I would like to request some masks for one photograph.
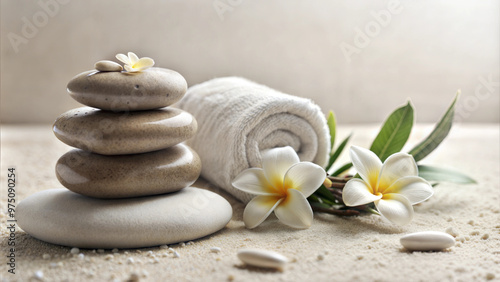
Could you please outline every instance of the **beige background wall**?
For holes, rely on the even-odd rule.
[[[190,86],[215,77],[233,75],[242,76],[294,95],[312,98],[326,111],[334,109],[340,123],[379,122],[393,109],[411,97],[420,122],[432,122],[438,119],[453,97],[458,88],[462,89],[462,98],[459,107],[459,120],[471,122],[499,122],[499,1],[407,1],[392,4],[388,1],[288,0],[221,0],[189,1],[47,0],[33,1],[1,0],[1,123],[31,123],[52,122],[61,112],[80,106],[65,93],[66,83],[75,75],[91,68],[98,59],[114,59],[115,53],[133,51],[139,55],[153,57],[159,66],[174,69],[185,76]],[[342,46],[353,52],[348,56]],[[364,41],[358,30],[364,30]]]

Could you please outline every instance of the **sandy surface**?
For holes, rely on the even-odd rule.
[[[1,234],[0,276],[2,281],[29,281],[41,276],[44,281],[124,281],[138,276],[141,281],[361,281],[475,281],[500,280],[500,235],[499,124],[489,125],[458,125],[443,145],[424,162],[445,167],[451,167],[468,173],[480,182],[476,185],[443,184],[436,187],[436,193],[430,200],[415,207],[415,219],[406,227],[397,227],[374,215],[346,218],[316,213],[312,227],[306,230],[294,230],[280,224],[273,215],[259,227],[253,230],[246,230],[242,221],[243,205],[230,196],[200,180],[197,185],[220,192],[233,206],[234,216],[225,229],[214,234],[187,244],[178,244],[170,246],[181,255],[175,259],[168,250],[157,247],[140,249],[122,250],[114,253],[109,250],[79,250],[84,255],[71,255],[70,248],[45,243],[31,237],[18,228],[15,234],[16,244],[16,274],[7,273],[8,238],[9,234],[6,226],[7,168],[15,166],[18,180],[16,194],[18,201],[37,191],[61,187],[54,174],[54,166],[58,158],[69,149],[52,135],[51,126],[1,126],[1,197],[0,202]],[[429,230],[444,231],[451,228],[458,244],[443,252],[409,252],[400,247],[399,238],[405,233]],[[282,272],[245,267],[236,256],[237,249],[251,247],[278,251],[292,260]],[[340,128],[340,137],[355,132],[352,144],[367,147],[377,132],[377,126],[350,126]],[[419,126],[412,135],[411,142],[415,143],[431,130],[430,126]],[[211,253],[210,247],[221,247],[221,253]]]

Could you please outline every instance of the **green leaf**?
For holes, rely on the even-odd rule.
[[[373,142],[370,148],[381,160],[383,162],[389,156],[401,150],[408,139],[413,125],[414,113],[413,107],[411,105],[409,101],[406,105],[397,109],[388,117],[377,136]]]
[[[329,114],[327,121],[327,124],[329,128],[330,134],[330,146],[332,152],[335,144],[336,130],[336,120],[335,115],[333,111],[330,111]]]
[[[458,100],[459,94],[461,92],[457,92],[455,98],[450,106],[444,115],[427,138],[417,145],[409,152],[414,158],[416,162],[420,161],[436,149],[449,133],[452,126],[456,101]]]
[[[322,200],[326,201],[331,204],[335,203],[336,199],[335,198],[327,188],[323,185],[321,185],[314,193],[315,196],[322,198]]]
[[[455,183],[462,184],[471,184],[478,183],[474,179],[458,171],[430,166],[424,165],[418,165],[419,172],[419,176],[429,181],[442,181]]]
[[[330,156],[328,164],[325,170],[327,171],[329,170],[340,155],[344,149],[350,138],[351,138],[352,134],[347,137],[346,137],[335,151]],[[332,149],[333,151],[333,148]]]
[[[353,165],[352,163],[348,163],[344,165],[331,174],[333,176],[337,176],[351,168]]]

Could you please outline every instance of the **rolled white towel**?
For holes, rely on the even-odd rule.
[[[232,180],[244,169],[261,166],[261,151],[276,147],[291,146],[298,154],[302,161],[311,161],[325,167],[329,153],[329,132],[324,115],[319,107],[310,100],[289,95],[279,92],[270,88],[239,77],[226,77],[213,79],[203,83],[190,87],[184,97],[177,105],[182,109],[189,112],[198,120],[198,131],[196,136],[186,142],[200,155],[202,163],[202,177],[228,192],[245,203],[251,200],[253,195],[238,190],[231,185]]]

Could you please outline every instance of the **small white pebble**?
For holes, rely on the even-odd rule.
[[[114,258],[115,257],[111,254],[109,254],[105,256],[104,259],[107,260],[113,260]]]
[[[147,277],[149,276],[149,272],[145,270],[142,270],[142,277],[146,278]]]
[[[49,264],[50,269],[51,268],[58,268],[60,265],[57,263],[53,263],[55,262]]]
[[[324,260],[325,256],[321,254],[320,253],[317,257],[317,260],[321,261]]]
[[[172,248],[168,248],[168,250],[171,254],[172,253],[176,251]]]
[[[46,253],[42,255],[42,258],[47,260],[48,259],[52,258],[51,257],[51,255]]]
[[[221,252],[221,248],[219,247],[211,247],[210,250],[212,253],[217,253]]]
[[[77,258],[80,260],[84,260],[85,256],[83,253],[79,253],[81,254],[78,254]]]
[[[116,248],[114,248],[113,250],[112,248],[112,253],[117,253],[120,251]]]
[[[454,237],[457,237],[459,234],[454,228],[450,227],[448,228],[444,231]]]
[[[193,241],[189,241],[188,243],[187,241],[187,245],[193,245],[195,243]]]
[[[457,242],[458,241],[462,243],[464,243],[466,239],[465,238],[464,236],[459,236],[455,238]]]
[[[151,251],[149,251],[145,254],[149,257],[153,256],[153,252]]]
[[[243,249],[238,251],[237,255],[240,260],[246,264],[258,267],[280,269],[278,270],[283,270],[283,268],[288,261],[286,257],[276,252],[266,250],[254,249]]]
[[[168,255],[167,253],[164,253],[160,256],[165,257],[169,256]]]
[[[160,249],[167,249],[170,247],[167,245],[160,245]]]
[[[176,251],[173,252],[173,257],[175,258],[179,258],[180,256],[180,254]]]
[[[78,254],[80,251],[80,249],[75,247],[71,249],[70,252],[72,254]]]
[[[455,245],[455,238],[448,234],[442,232],[432,231],[422,231],[424,232],[419,232],[408,234],[400,238],[400,242],[407,250],[412,251],[437,251],[445,249],[451,247]]]
[[[126,262],[128,263],[126,264],[134,264],[134,259],[132,257],[128,257],[130,258],[127,258]]]
[[[94,66],[96,70],[104,72],[118,72],[123,70],[123,67],[119,64],[115,62],[107,60],[102,60],[97,62],[96,62]]]
[[[178,244],[182,247],[185,247],[187,245],[183,242],[182,242]]]
[[[33,278],[38,280],[42,280],[44,275],[42,271],[40,270],[39,270],[35,272],[33,276]]]

